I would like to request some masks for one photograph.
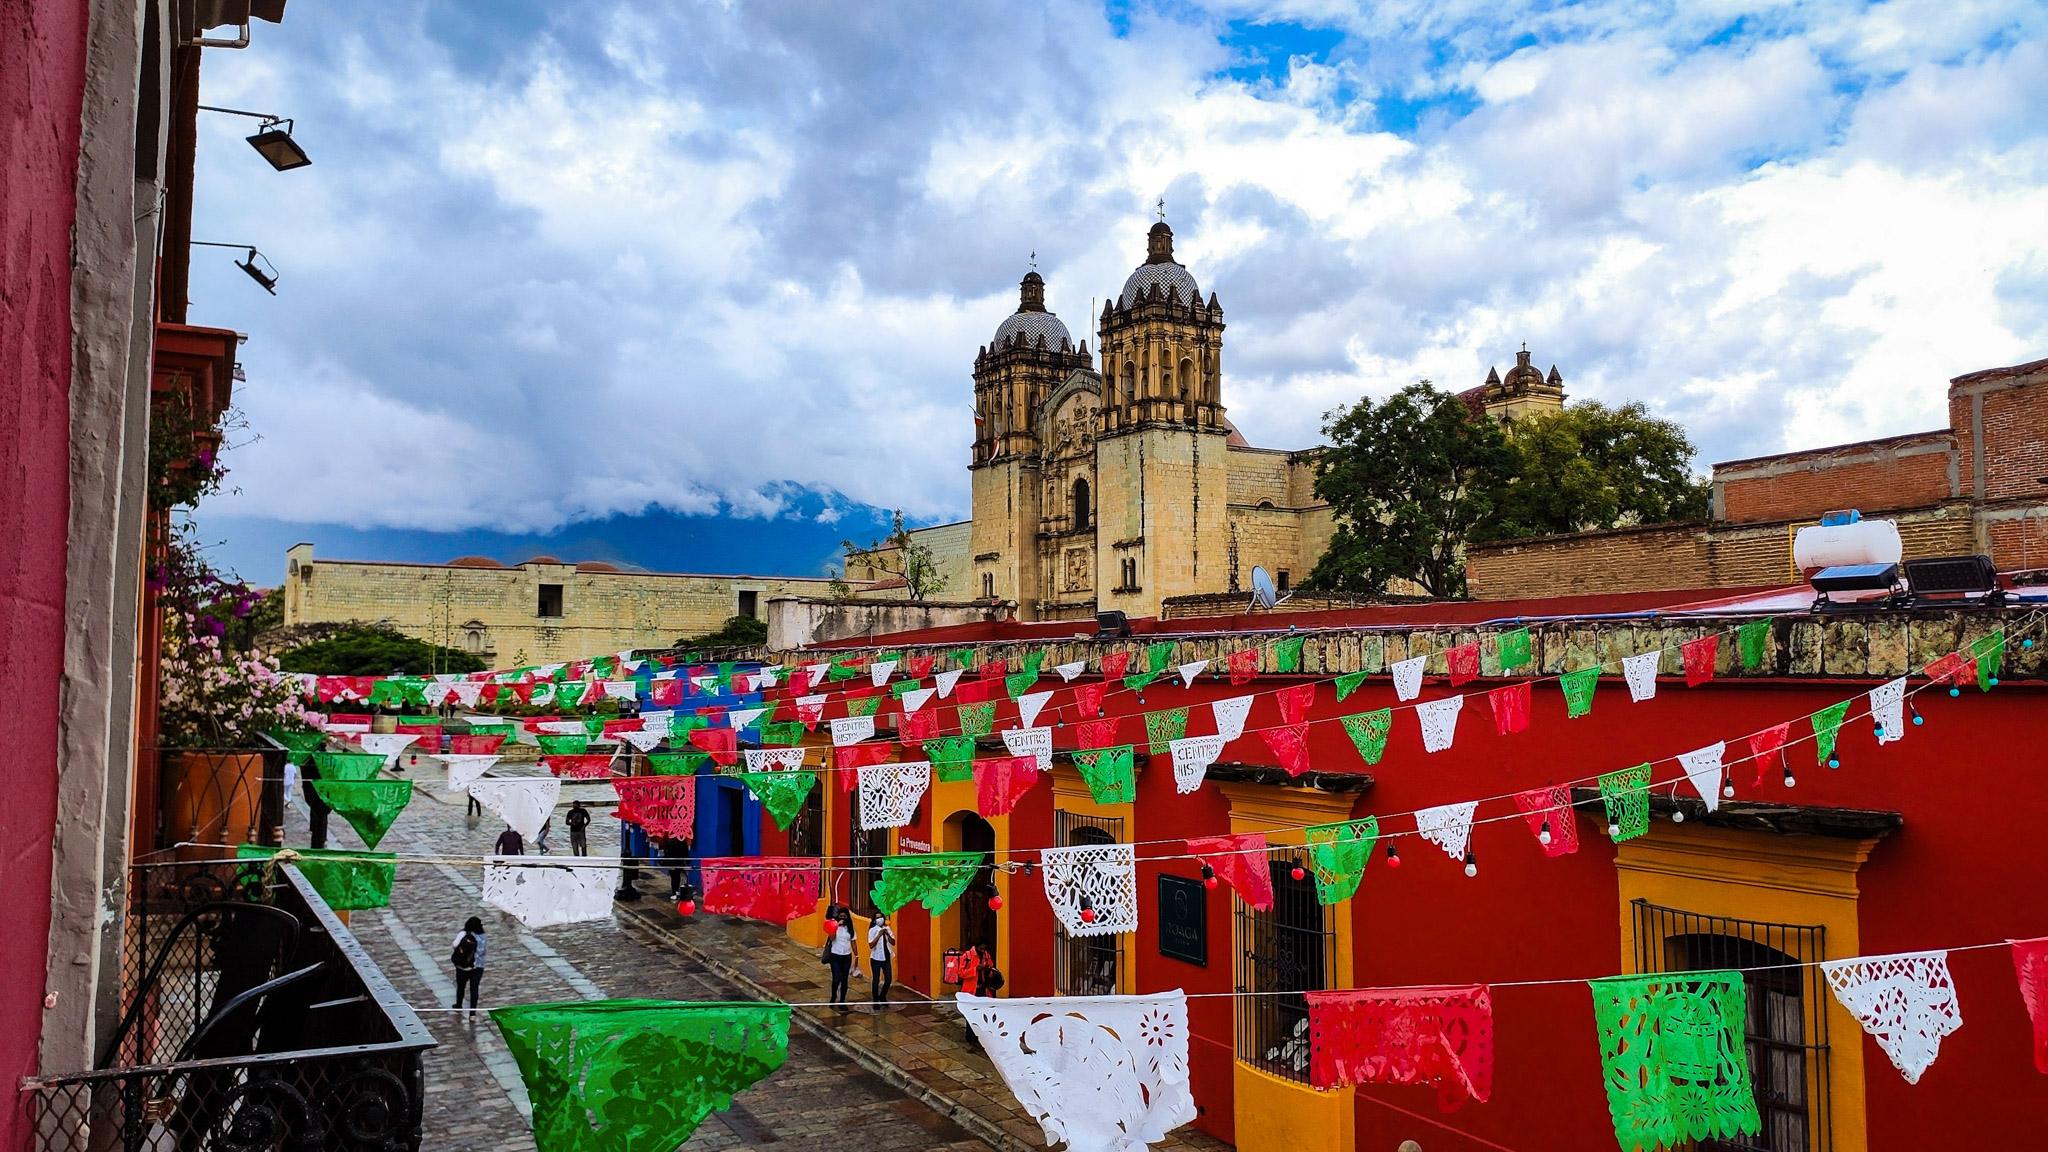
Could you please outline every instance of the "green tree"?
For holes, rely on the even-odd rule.
[[[849,539],[841,543],[849,558],[865,553],[870,569],[903,578],[906,596],[912,601],[921,601],[944,590],[949,580],[940,570],[930,548],[917,540],[906,527],[902,512],[898,510],[892,513],[892,531],[885,540],[871,543],[867,549],[857,549]]]
[[[1369,398],[1327,414],[1324,430],[1332,445],[1318,457],[1315,493],[1331,505],[1338,526],[1328,549],[1308,577],[1310,590],[1365,596],[1383,595],[1394,580],[1411,580],[1435,597],[1461,596],[1466,590],[1461,548],[1476,528],[1496,515],[1501,496],[1513,474],[1515,456],[1496,422],[1474,416],[1459,398],[1436,390],[1425,379],[1376,404]]]
[[[1522,418],[1507,426],[1508,441],[1515,455],[1514,478],[1502,495],[1498,514],[1474,528],[1474,540],[1495,540],[1706,518],[1710,485],[1691,471],[1695,449],[1680,426],[1653,416],[1638,402],[1612,408],[1587,400],[1550,413]]]
[[[356,625],[338,630],[321,640],[284,652],[278,661],[284,671],[332,675],[364,675],[462,673],[484,670],[482,660],[469,653],[426,643],[387,627],[371,625]]]
[[[766,622],[751,616],[737,615],[728,618],[718,630],[700,636],[679,638],[674,646],[681,648],[702,648],[758,646],[766,642],[768,631]]]

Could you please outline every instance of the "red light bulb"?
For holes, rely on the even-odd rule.
[[[1209,875],[1204,878],[1203,882],[1206,888],[1213,890],[1218,886],[1218,879],[1213,875]]]
[[[1292,879],[1296,881],[1300,881],[1306,878],[1306,872],[1304,868],[1298,864],[1292,867],[1290,874]]]
[[[1080,920],[1084,923],[1092,924],[1097,920],[1097,912],[1092,908],[1083,908],[1079,914]]]
[[[988,899],[987,904],[988,908],[992,911],[999,911],[1003,906],[1003,898],[999,895],[993,895]]]
[[[684,916],[690,916],[694,914],[697,908],[696,900],[691,899],[685,899],[678,902],[676,906],[678,913]]]

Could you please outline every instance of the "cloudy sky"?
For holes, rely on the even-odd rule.
[[[966,516],[972,356],[1014,304],[1030,252],[1076,336],[1141,256],[1161,196],[1184,264],[1226,307],[1225,402],[1254,444],[1308,446],[1329,408],[1425,378],[1462,389],[1527,345],[1576,397],[1640,401],[1687,425],[1708,462],[1942,425],[1947,377],[2048,355],[2048,8],[2036,0],[1552,5],[1502,0],[985,4],[389,2],[296,5],[248,51],[207,54],[204,102],[292,115],[313,167],[274,174],[241,141],[251,122],[203,114],[196,237],[259,246],[283,272],[276,299],[201,249],[192,319],[249,332],[231,485],[199,517],[221,560],[255,580],[275,580],[286,544],[305,538],[327,556],[435,560],[479,550],[513,562],[537,551],[698,571],[819,572],[842,536],[873,536],[881,507],[930,523]]]

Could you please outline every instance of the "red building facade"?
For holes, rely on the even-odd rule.
[[[998,912],[976,891],[938,918],[912,905],[899,914],[899,981],[941,998],[941,954],[978,937],[994,945],[1012,996],[1189,991],[1197,1127],[1247,1149],[1389,1148],[1410,1137],[1428,1148],[1570,1150],[1613,1146],[1587,977],[1686,968],[1776,969],[1749,974],[1765,1148],[1906,1149],[1941,1144],[2001,1146],[2036,1124],[2044,1091],[2008,952],[1994,946],[1951,955],[1965,1022],[1917,1085],[1908,1085],[1825,988],[1814,961],[1985,944],[2048,934],[2048,901],[2030,882],[2048,863],[2037,822],[2048,808],[2048,758],[2030,736],[2044,712],[2042,646],[2020,647],[2041,624],[2040,608],[1898,611],[1820,619],[1804,615],[1805,590],[1685,608],[1699,593],[1575,602],[1421,605],[1333,614],[1189,621],[1124,642],[1055,641],[1027,625],[989,625],[886,638],[833,657],[974,647],[984,661],[1043,651],[1045,666],[1086,658],[1093,679],[1103,654],[1173,639],[1175,663],[1211,658],[1211,669],[1186,688],[1171,670],[1139,694],[1112,685],[1104,709],[1123,718],[1113,742],[1139,745],[1135,802],[1098,806],[1066,758],[1076,732],[1068,692],[1058,691],[1039,722],[1057,724],[1058,766],[1008,816],[981,818],[971,784],[934,784],[909,827],[860,837],[850,790],[821,789],[831,889],[864,911],[867,876],[846,858],[887,851],[986,849],[1000,862],[1023,863],[1048,846],[1097,840],[1138,845],[1139,929],[1110,939],[1070,940],[1061,933],[1036,876],[997,869]],[[1416,1087],[1309,1088],[1300,1000],[1244,990],[1495,984],[1496,1070],[1491,1100],[1439,1115],[1433,1090]],[[1227,885],[1200,888],[1200,862],[1183,858],[1182,839],[1263,830],[1274,845],[1301,843],[1301,826],[1376,814],[1383,838],[1354,899],[1322,907],[1288,871],[1294,852],[1276,851],[1274,912],[1247,910]],[[1492,636],[1527,621],[1535,638],[1537,671],[1449,687],[1435,658],[1420,699],[1467,693],[1452,748],[1429,754],[1384,671],[1390,661]],[[1589,792],[1579,793],[1576,853],[1549,857],[1508,796],[1646,762],[1655,764],[1650,833],[1617,845]],[[2002,626],[2011,640],[1996,689],[1924,690],[1910,699],[1922,722],[1880,747],[1864,703],[1867,691]],[[1229,743],[1201,789],[1180,795],[1167,756],[1146,757],[1144,711],[1187,707],[1189,736],[1213,732],[1208,703],[1257,692],[1243,736]],[[1743,761],[1749,734],[1789,720],[1797,741],[1810,714],[1847,698],[1852,704],[1832,771],[1802,742],[1761,770]],[[1726,635],[1716,680],[1687,688],[1676,645],[1777,611],[1759,668],[1745,669]],[[1281,723],[1274,689],[1314,682],[1308,725],[1309,772],[1290,778],[1258,732]],[[1235,686],[1215,676],[1227,651],[1270,647],[1293,624],[1304,641],[1302,672]],[[1414,810],[1476,798],[1472,875],[1415,832]],[[1678,777],[1673,757],[1724,740],[1735,792],[1712,817]],[[1337,718],[1388,706],[1397,711],[1383,759],[1368,768]],[[1528,730],[1499,734],[1483,693],[1518,679],[1535,679]],[[1636,703],[1616,670],[1623,655],[1668,648],[1656,697]],[[1609,661],[1590,714],[1569,720],[1557,672]],[[1332,678],[1355,670],[1372,674],[1341,703]],[[1019,723],[1008,702],[999,704],[997,730]]]

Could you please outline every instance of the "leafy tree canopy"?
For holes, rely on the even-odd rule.
[[[857,548],[850,539],[841,542],[850,562],[856,556],[862,557],[870,569],[886,576],[898,576],[903,579],[905,593],[910,600],[922,601],[945,590],[949,580],[940,569],[931,548],[916,539],[907,527],[901,509],[892,513],[892,530],[885,540],[873,542],[865,549]]]
[[[1377,403],[1369,398],[1329,414],[1324,429],[1332,444],[1317,460],[1316,494],[1333,507],[1337,532],[1306,584],[1314,590],[1363,596],[1383,596],[1394,581],[1410,581],[1435,597],[1464,595],[1463,547],[1467,543],[1702,518],[1708,513],[1708,485],[1690,471],[1694,448],[1677,424],[1654,417],[1639,403],[1610,408],[1595,402],[1577,402],[1555,412],[1521,418],[1504,427],[1423,381]]]
[[[1690,470],[1695,448],[1678,424],[1654,417],[1639,402],[1612,408],[1588,400],[1571,404],[1558,411],[1520,419],[1508,426],[1508,440],[1515,453],[1515,475],[1501,499],[1499,514],[1476,527],[1473,540],[1496,540],[1706,518],[1710,485]]]
[[[1459,596],[1465,591],[1461,547],[1475,527],[1495,515],[1513,471],[1515,457],[1497,423],[1473,417],[1460,400],[1421,381],[1376,404],[1368,397],[1328,415],[1324,428],[1332,446],[1318,458],[1315,494],[1330,504],[1337,518],[1337,532],[1307,582],[1316,591],[1381,596],[1395,579],[1412,580],[1433,596]]]
[[[336,631],[322,639],[282,653],[278,661],[284,671],[328,675],[366,675],[460,673],[484,670],[482,660],[469,653],[424,642],[389,628],[372,625],[355,625]]]
[[[678,639],[675,646],[681,648],[705,648],[757,646],[766,643],[768,630],[766,622],[751,616],[737,615],[728,618],[718,630],[696,637],[687,637]]]

